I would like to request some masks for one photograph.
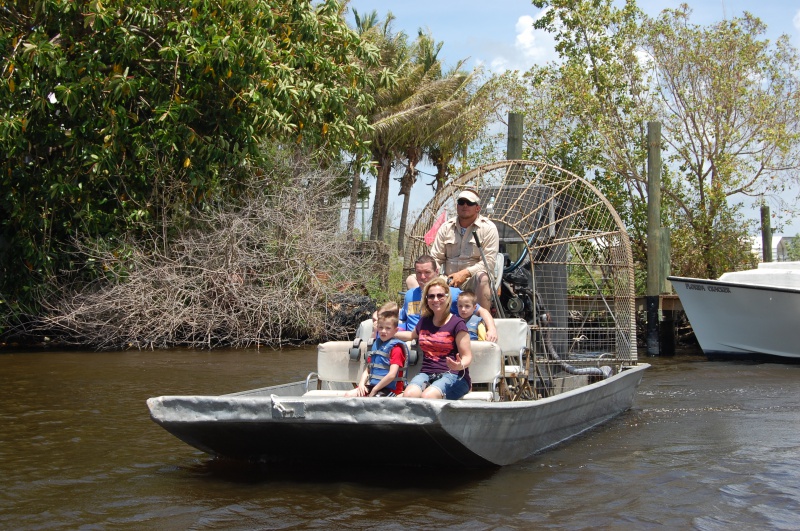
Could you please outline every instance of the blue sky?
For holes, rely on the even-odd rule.
[[[448,66],[462,59],[468,59],[467,67],[482,65],[488,72],[499,72],[508,69],[525,70],[535,64],[542,64],[556,58],[551,37],[546,33],[533,30],[532,25],[540,10],[526,0],[496,0],[492,2],[471,0],[351,0],[349,6],[362,14],[376,10],[382,19],[390,10],[395,17],[394,29],[404,31],[413,37],[420,27],[429,29],[436,40],[445,42],[440,55]],[[781,34],[789,35],[793,45],[800,49],[800,0],[762,0],[758,2],[731,0],[676,1],[672,0],[640,0],[636,3],[647,15],[654,16],[664,9],[675,8],[686,2],[693,10],[691,22],[703,25],[712,24],[721,20],[740,16],[746,11],[760,18],[768,27],[767,37],[773,40]],[[420,178],[412,191],[412,209],[423,207],[431,197],[430,187],[425,185],[430,179]],[[800,232],[800,219],[795,224],[784,218],[784,234],[794,235]],[[401,197],[397,196],[398,184],[394,182],[390,197],[398,216],[402,204]],[[758,219],[758,209],[754,207],[752,218]],[[353,23],[352,13],[347,20]]]

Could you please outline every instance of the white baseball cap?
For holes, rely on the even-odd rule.
[[[480,203],[480,199],[476,191],[472,189],[464,189],[457,195],[457,200],[462,198],[474,203]]]

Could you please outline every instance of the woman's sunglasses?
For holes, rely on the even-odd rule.
[[[428,294],[426,299],[431,300],[444,299],[447,295],[443,293],[437,293],[435,294]]]
[[[472,202],[466,199],[462,198],[457,200],[457,204],[464,206],[462,205],[474,206],[478,204],[476,202]]]

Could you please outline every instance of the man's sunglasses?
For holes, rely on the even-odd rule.
[[[457,200],[457,204],[464,206],[462,205],[474,206],[478,204],[476,202],[472,202],[466,199],[462,198]]]
[[[447,295],[443,293],[437,293],[435,294],[428,294],[427,297],[428,300],[444,299]]]

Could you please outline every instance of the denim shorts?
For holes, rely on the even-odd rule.
[[[420,373],[411,380],[408,385],[416,385],[424,391],[428,386],[436,387],[441,393],[444,398],[454,400],[459,399],[469,392],[469,386],[465,379],[456,374],[448,373],[433,374]],[[431,383],[428,382],[433,378],[435,380]]]

